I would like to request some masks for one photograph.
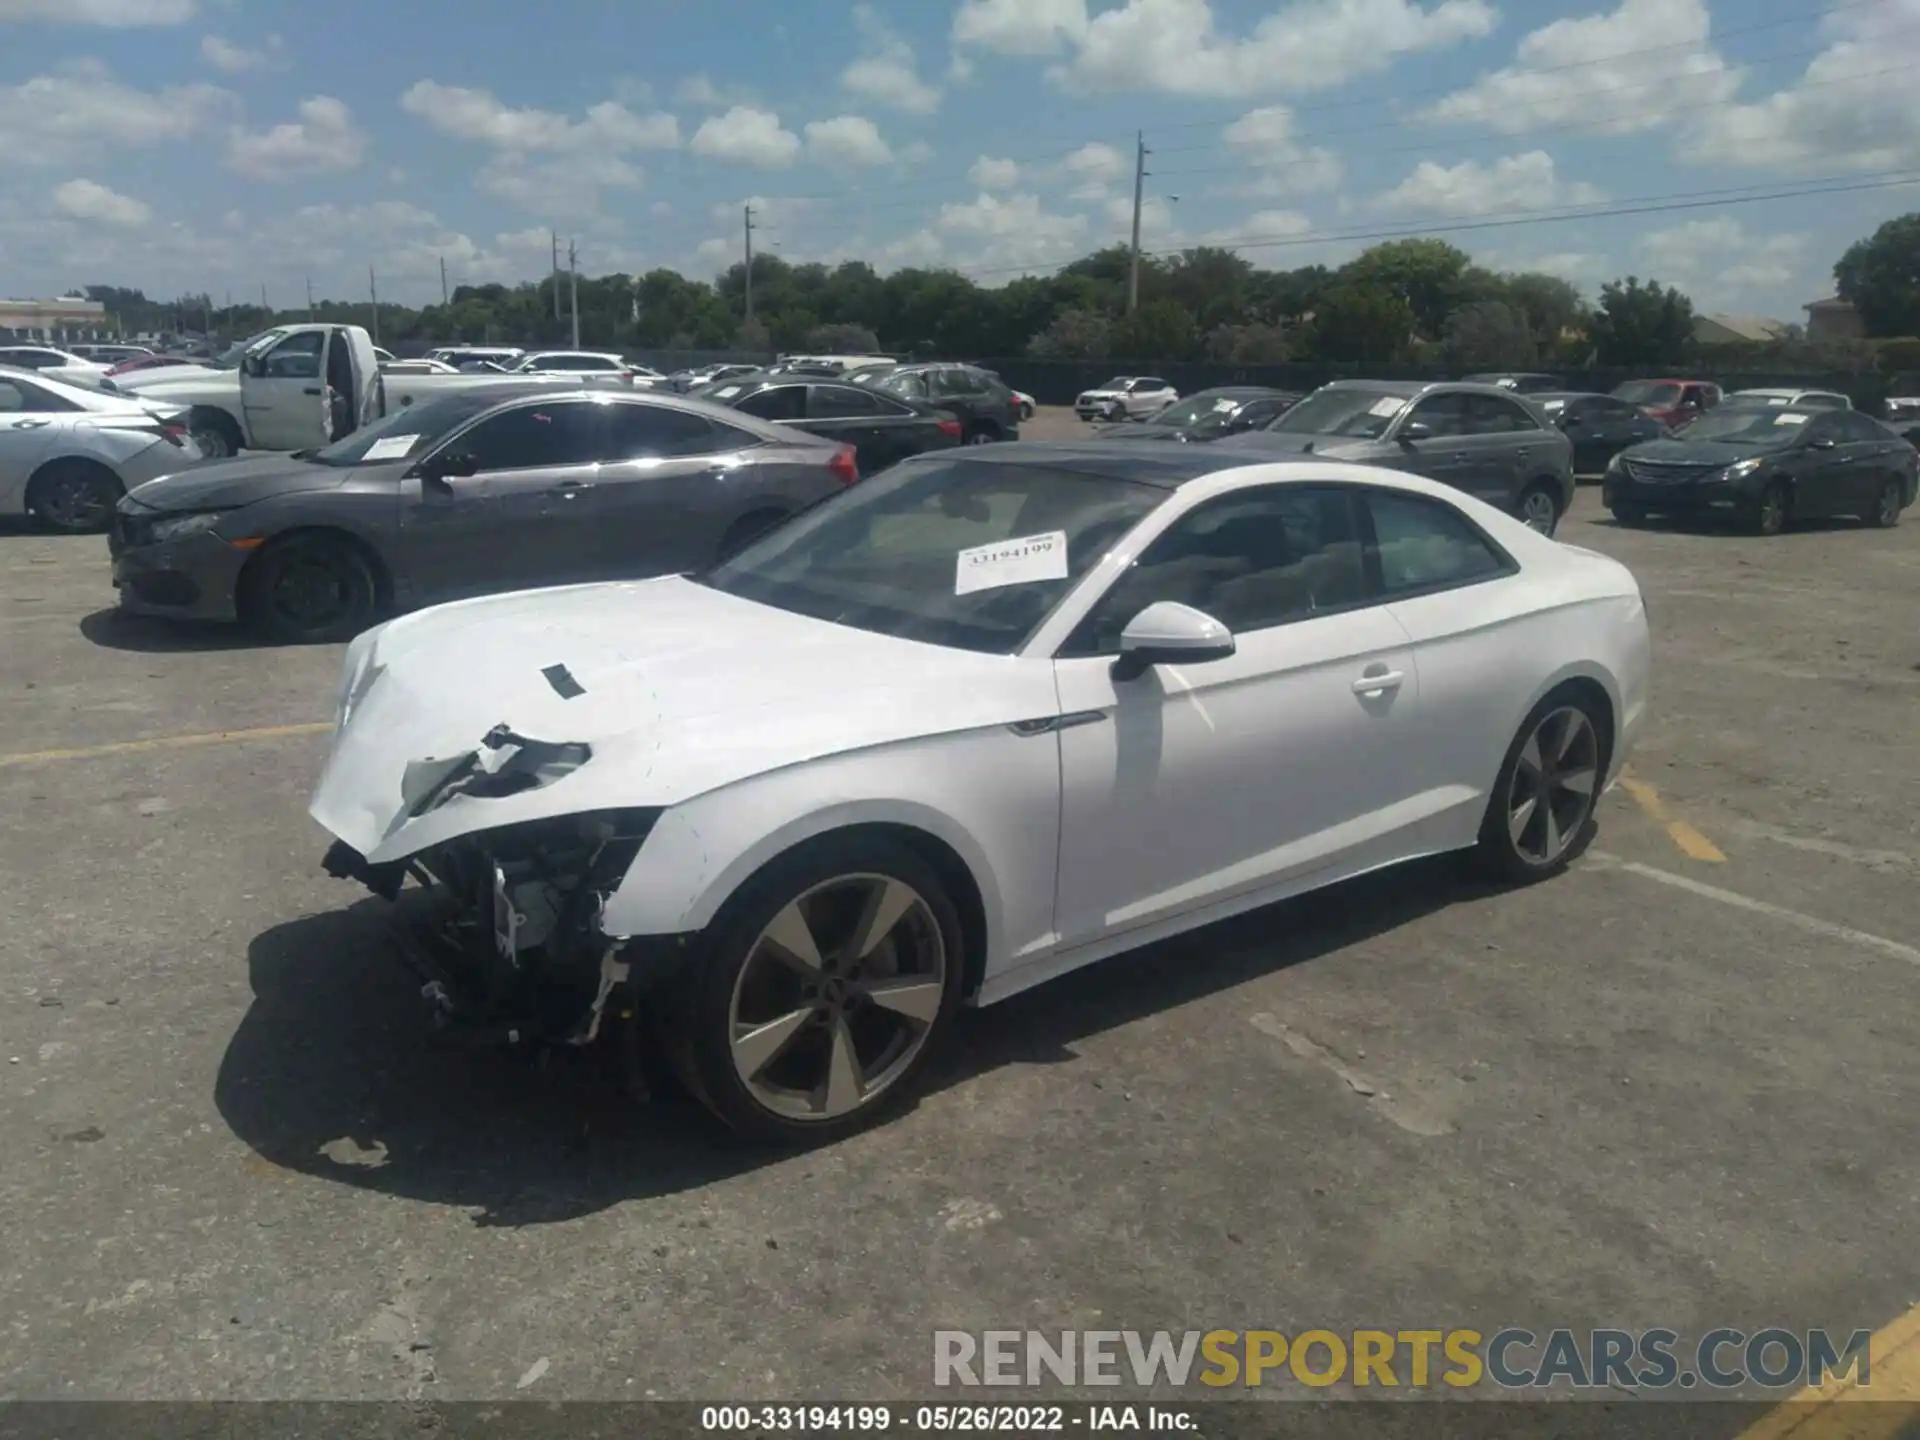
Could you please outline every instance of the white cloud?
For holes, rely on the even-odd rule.
[[[1209,230],[1197,237],[1199,243],[1239,250],[1247,246],[1255,252],[1249,258],[1264,267],[1282,269],[1305,263],[1303,259],[1281,258],[1273,252],[1280,248],[1273,243],[1291,241],[1311,233],[1313,226],[1311,219],[1300,212],[1288,210],[1262,210],[1229,225]]]
[[[1020,167],[1017,161],[1009,158],[998,158],[980,155],[969,169],[968,178],[977,189],[984,191],[1009,189],[1020,180]]]
[[[1060,162],[1059,173],[1074,185],[1068,197],[1078,202],[1089,203],[1104,200],[1113,184],[1132,169],[1132,162],[1116,148],[1100,142],[1092,142],[1077,149]]]
[[[765,168],[780,168],[792,163],[801,150],[800,138],[782,126],[776,113],[747,106],[735,106],[724,114],[704,120],[692,138],[690,149],[697,155],[724,162],[745,164]]]
[[[894,157],[891,149],[872,121],[856,115],[843,115],[826,120],[808,123],[804,128],[808,156],[821,163],[839,168],[859,168],[889,163]]]
[[[1223,138],[1242,152],[1259,171],[1235,193],[1273,197],[1332,189],[1343,177],[1343,164],[1337,155],[1325,148],[1301,146],[1295,136],[1293,112],[1285,105],[1272,105],[1247,112],[1223,130]]]
[[[38,21],[118,28],[164,27],[184,24],[193,18],[198,8],[194,0],[0,0],[0,23],[11,21]]]
[[[91,61],[65,67],[62,73],[35,77],[13,87],[0,86],[0,171],[12,166],[47,168],[68,165],[113,149],[146,147],[199,134],[232,108],[233,96],[215,87],[199,84],[156,91],[140,90],[118,81],[102,66]]]
[[[1073,59],[1052,72],[1056,80],[1079,93],[1141,90],[1196,97],[1229,98],[1332,88],[1390,67],[1400,57],[1486,36],[1494,27],[1497,12],[1483,0],[1296,0],[1266,16],[1245,38],[1222,34],[1207,0],[1127,0],[1126,4],[1090,18]]]
[[[57,214],[77,220],[130,228],[145,225],[151,218],[152,211],[148,205],[88,179],[78,178],[59,185],[52,193],[53,208]]]
[[[1605,134],[1626,135],[1663,128],[1678,114],[1696,111],[1727,101],[1737,88],[1739,76],[1707,43],[1712,23],[1706,0],[1623,0],[1615,9],[1604,14],[1558,20],[1525,36],[1518,46],[1515,62],[1444,98],[1428,112],[1438,120],[1480,124],[1507,135],[1562,124]]]
[[[583,151],[556,155],[505,151],[479,171],[474,182],[481,192],[506,200],[526,212],[560,220],[576,220],[600,213],[602,193],[607,190],[637,190],[645,183],[641,170],[619,156],[602,152]]]
[[[972,61],[964,55],[955,53],[950,56],[946,82],[951,85],[965,85],[973,79],[974,67]]]
[[[696,73],[683,78],[675,88],[674,97],[676,103],[696,108],[711,109],[738,104],[751,104],[755,98],[748,86],[722,85],[703,73]]]
[[[855,8],[856,23],[863,36],[865,52],[846,67],[840,77],[841,86],[850,93],[868,101],[912,114],[930,114],[939,107],[942,97],[940,89],[920,78],[914,49],[887,26],[870,5],[861,4]]]
[[[1560,179],[1553,157],[1541,149],[1485,163],[1468,159],[1450,167],[1431,161],[1421,162],[1402,182],[1376,199],[1377,208],[1453,217],[1466,217],[1516,211],[1532,211],[1594,204],[1607,198],[1601,190],[1589,184]]]
[[[971,202],[943,204],[931,228],[963,244],[963,267],[1003,272],[1053,269],[1069,260],[1085,238],[1088,226],[1086,216],[1048,213],[1037,196],[1027,192],[1004,197],[982,194]]]
[[[278,35],[271,36],[261,48],[251,49],[230,42],[219,36],[210,34],[202,37],[199,48],[203,61],[226,74],[237,74],[271,67],[281,62],[284,52],[284,43]]]
[[[1739,219],[1725,215],[1707,219],[1698,219],[1642,236],[1636,246],[1649,276],[1686,291],[1700,308],[1711,308],[1762,292],[1780,293],[1796,283],[1811,287],[1819,282],[1809,274],[1810,237],[1803,233],[1751,234]]]
[[[1612,262],[1608,256],[1594,252],[1568,251],[1541,253],[1528,251],[1493,250],[1479,253],[1475,258],[1487,268],[1506,273],[1545,274],[1580,284],[1590,285],[1612,275]]]
[[[490,145],[503,151],[553,153],[595,151],[614,154],[640,150],[676,148],[680,142],[678,122],[670,113],[637,114],[619,101],[604,101],[589,107],[580,121],[552,111],[508,106],[488,90],[443,85],[424,79],[411,86],[401,97],[401,106],[443,134]]]
[[[1877,5],[1838,7],[1828,14],[1822,28],[1829,42],[1798,80],[1755,102],[1730,104],[1689,117],[1678,148],[1679,158],[1712,164],[1729,163],[1792,171],[1907,169],[1920,163],[1920,87],[1914,83],[1914,70],[1920,66],[1920,0],[1882,0]]]
[[[1077,42],[1083,38],[1089,25],[1085,0],[964,0],[955,16],[951,34],[955,45],[977,47],[1007,55],[1031,56],[1057,53],[1064,42]]]
[[[355,125],[348,107],[337,98],[316,95],[299,103],[300,120],[276,125],[263,132],[234,128],[229,137],[226,159],[229,168],[256,180],[281,180],[307,174],[347,171],[358,167],[368,145],[365,134]]]

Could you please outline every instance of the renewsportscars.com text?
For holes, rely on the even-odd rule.
[[[1716,1391],[1753,1386],[1784,1390],[1848,1377],[1863,1390],[1871,1384],[1870,1332],[1856,1329],[1838,1344],[1827,1330],[1740,1329],[1725,1326],[1684,1342],[1676,1330],[1554,1329],[1542,1333],[1510,1327],[1487,1335],[1472,1329],[1249,1331],[935,1331],[933,1377],[936,1386],[1170,1386],[1251,1387],[1291,1384],[1320,1388],[1342,1383],[1378,1390],[1491,1387],[1509,1391],[1575,1389]]]

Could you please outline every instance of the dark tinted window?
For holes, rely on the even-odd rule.
[[[530,405],[507,411],[481,422],[453,444],[455,449],[472,455],[481,472],[594,463],[601,459],[604,415],[602,406],[582,400],[548,405]]]
[[[941,396],[973,396],[983,394],[986,390],[986,382],[980,375],[963,368],[954,367],[940,369],[934,373],[934,394]]]
[[[31,383],[11,377],[0,377],[0,414],[13,413],[57,413],[74,411],[80,407]]]
[[[271,350],[265,358],[265,373],[267,377],[286,379],[318,379],[321,373],[321,359],[325,338],[323,332],[309,331],[289,337]]]
[[[1451,507],[1436,500],[1372,490],[1364,498],[1372,521],[1382,582],[1389,595],[1473,581],[1501,573],[1508,564],[1464,517]]]
[[[1801,397],[1798,403],[1813,409],[1841,410],[1848,408],[1846,400],[1840,396],[1817,393],[1811,393]]]
[[[1539,429],[1531,415],[1519,404],[1499,397],[1480,395],[1465,396],[1465,433],[1476,435],[1512,433]]]
[[[734,401],[734,407],[745,413],[769,420],[794,419],[804,418],[806,411],[806,387],[802,385],[783,385],[764,388]]]
[[[1405,424],[1423,424],[1428,427],[1433,438],[1457,437],[1466,433],[1466,409],[1468,397],[1464,393],[1451,392],[1427,396],[1416,403]]]
[[[1132,388],[1137,391],[1153,392],[1167,388],[1166,382],[1162,379],[1157,377],[1143,377],[1135,381]]]
[[[808,415],[820,418],[870,416],[881,412],[881,406],[877,397],[868,390],[851,385],[817,385],[812,387],[808,405]]]
[[[1581,411],[1583,418],[1609,422],[1629,419],[1638,413],[1634,407],[1611,397],[1596,396],[1581,402]]]
[[[707,454],[730,448],[732,442],[718,434],[712,423],[702,416],[657,405],[626,403],[609,406],[610,438],[607,455],[613,461]]]
[[[890,374],[877,382],[877,388],[911,399],[925,400],[929,394],[927,376],[920,372]]]
[[[1123,628],[1147,606],[1162,601],[1180,602],[1205,612],[1237,632],[1256,631],[1360,601],[1367,593],[1361,546],[1349,493],[1341,490],[1286,486],[1227,496],[1202,505],[1153,542],[1103,598],[1068,648],[1071,654],[1116,653]]]
[[[1836,428],[1840,439],[1851,442],[1858,441],[1867,442],[1884,441],[1890,438],[1887,427],[1867,416],[1856,411],[1849,410],[1831,416],[1831,422]]]

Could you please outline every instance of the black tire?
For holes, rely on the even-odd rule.
[[[754,1142],[792,1147],[831,1142],[872,1124],[907,1099],[917,1078],[949,1030],[964,984],[963,933],[957,910],[938,874],[914,850],[882,835],[853,832],[808,843],[769,864],[728,901],[701,939],[702,954],[683,984],[676,1007],[676,1062],[690,1090],[735,1133]],[[741,1077],[733,1054],[735,992],[768,927],[800,899],[845,877],[878,877],[910,887],[924,903],[924,909],[909,912],[922,933],[938,934],[943,960],[938,1007],[916,1044],[871,1096],[842,1114],[805,1119],[782,1113],[761,1100]],[[798,1048],[810,1042],[804,1026],[784,1055],[798,1064],[807,1058]],[[822,956],[828,969],[845,959],[822,946]],[[810,1043],[831,1046],[824,1034]]]
[[[1649,519],[1649,512],[1643,507],[1628,505],[1617,505],[1610,508],[1610,512],[1618,524],[1629,527],[1640,527],[1646,525]]]
[[[1790,490],[1784,482],[1776,481],[1770,483],[1762,494],[1751,516],[1750,526],[1755,534],[1767,537],[1776,536],[1782,533],[1791,519],[1792,499]]]
[[[244,438],[232,418],[223,411],[202,407],[190,411],[188,426],[190,435],[200,450],[203,460],[214,461],[237,457],[244,446]]]
[[[1542,699],[1520,726],[1505,755],[1488,803],[1473,856],[1484,873],[1505,884],[1527,884],[1559,874],[1585,847],[1611,751],[1612,720],[1583,687],[1561,687]],[[1547,784],[1548,803],[1544,817],[1535,794],[1535,808],[1523,817],[1520,808],[1538,778],[1570,777],[1583,768],[1591,772],[1584,805],[1560,804],[1578,791]],[[1579,716],[1584,726],[1584,739],[1576,735],[1567,753],[1537,767],[1525,757],[1543,755],[1555,742],[1539,740],[1540,731],[1566,713]],[[1550,836],[1560,837],[1552,846],[1545,843]],[[1545,830],[1548,816],[1553,830]]]
[[[44,528],[66,534],[100,533],[110,527],[115,508],[125,491],[118,477],[104,466],[87,460],[73,459],[53,462],[34,475],[26,497],[27,509]]]
[[[1032,420],[1034,413],[1034,406],[1023,403],[1020,408],[1020,418],[1023,423]]]
[[[716,561],[730,558],[748,545],[782,524],[788,517],[788,511],[769,509],[752,512],[735,520],[722,537],[716,556]]]
[[[336,643],[352,639],[377,619],[380,589],[372,562],[359,545],[343,536],[307,532],[272,542],[243,571],[238,598],[242,622],[263,640],[285,644]]]
[[[965,443],[969,445],[982,445],[996,443],[1003,438],[1002,432],[990,422],[981,422],[967,432]]]
[[[1558,487],[1546,481],[1535,481],[1522,491],[1515,504],[1515,515],[1530,527],[1550,537],[1554,534],[1566,508]],[[1547,517],[1543,519],[1533,518],[1543,515]]]
[[[1892,528],[1898,525],[1904,506],[1904,485],[1897,479],[1887,479],[1879,494],[1875,511],[1865,518],[1876,528]]]

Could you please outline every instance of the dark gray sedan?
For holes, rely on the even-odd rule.
[[[269,639],[298,642],[346,639],[390,611],[490,593],[564,583],[650,576],[699,568],[857,477],[852,448],[682,396],[610,391],[561,380],[552,389],[522,385],[463,390],[397,412],[322,450],[205,465],[140,485],[120,502],[109,542],[122,610],[181,618],[241,620]]]

